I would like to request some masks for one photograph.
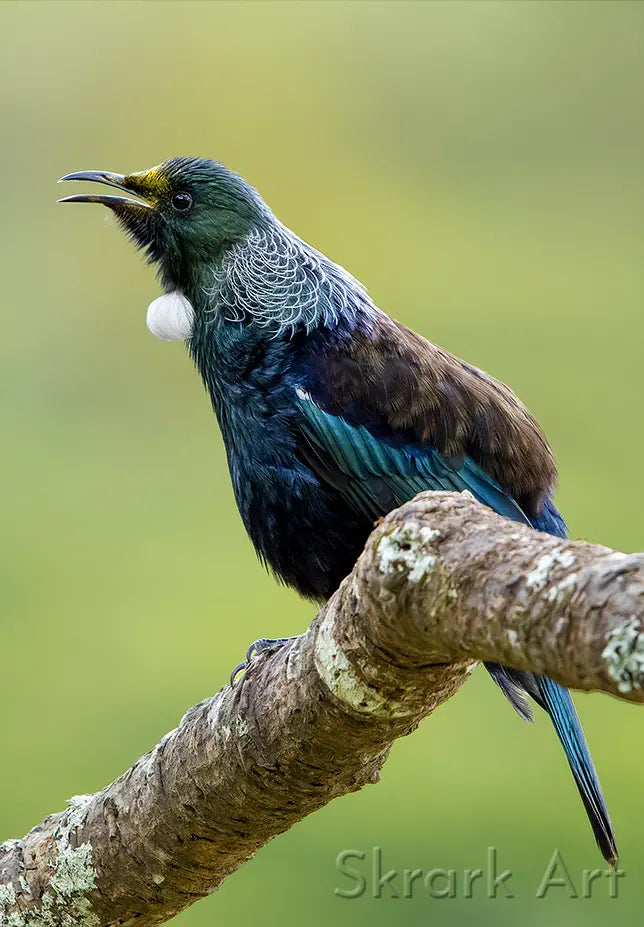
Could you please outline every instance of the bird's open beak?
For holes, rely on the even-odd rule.
[[[162,180],[158,170],[154,169],[150,171],[126,175],[102,171],[84,171],[67,174],[58,182],[75,181],[95,182],[115,188],[132,195],[124,196],[93,193],[72,195],[57,201],[65,203],[98,203],[107,207],[114,213],[119,223],[138,247],[146,252],[148,259],[154,262],[160,259],[162,246],[160,241],[163,224],[163,219],[160,211],[157,207]]]
[[[128,178],[124,175],[103,171],[81,171],[68,174],[62,177],[58,182],[75,181],[86,181],[104,184],[135,195],[140,197],[140,192],[136,189],[138,185],[134,176]],[[126,204],[139,208],[152,209],[151,205],[142,199],[135,200],[129,197],[99,194],[79,194],[59,199],[58,202],[85,202],[102,204],[110,208],[119,208]]]

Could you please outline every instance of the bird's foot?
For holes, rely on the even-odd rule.
[[[245,660],[238,664],[233,670],[230,677],[230,686],[234,684],[235,677],[243,670],[247,669],[251,661],[255,655],[265,652],[270,652],[278,650],[287,643],[296,638],[292,637],[284,637],[275,639],[261,638],[251,643],[246,652]]]

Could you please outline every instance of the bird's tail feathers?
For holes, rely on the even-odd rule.
[[[597,774],[569,691],[547,677],[521,671],[494,663],[485,663],[486,668],[521,718],[528,721],[532,720],[532,714],[525,696],[530,695],[549,715],[564,750],[600,850],[611,866],[616,867],[618,857],[615,836]]]
[[[516,670],[511,669],[496,663],[485,662],[485,667],[521,719],[529,722],[533,720],[532,710],[527,698],[528,694],[534,695],[530,688],[535,689],[533,675]]]
[[[542,705],[550,716],[560,741],[563,747],[585,808],[599,848],[607,862],[615,869],[617,865],[618,854],[615,835],[597,774],[569,691],[545,676],[533,676],[541,697]]]

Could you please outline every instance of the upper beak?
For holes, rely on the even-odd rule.
[[[137,191],[128,186],[125,175],[103,171],[82,171],[65,175],[57,182],[74,181],[86,181],[95,182],[114,187],[125,192],[137,195]],[[79,194],[62,198],[57,202],[83,202],[98,203],[112,208],[122,206],[126,204],[151,209],[150,204],[140,200],[120,196],[97,194]]]

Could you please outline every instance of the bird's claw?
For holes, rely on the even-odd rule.
[[[245,659],[234,668],[230,676],[230,685],[232,686],[236,677],[240,671],[245,670],[249,665],[254,656],[261,653],[274,651],[279,649],[285,644],[294,638],[291,637],[273,639],[261,638],[251,643],[246,652]]]
[[[243,661],[235,666],[230,675],[229,683],[231,688],[234,684],[235,679],[239,672],[247,667],[247,661]]]

